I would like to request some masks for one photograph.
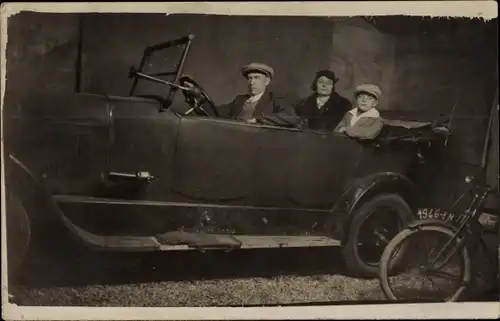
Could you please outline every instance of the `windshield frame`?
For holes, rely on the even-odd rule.
[[[173,102],[176,93],[180,87],[178,83],[183,71],[194,36],[192,33],[188,35],[151,46],[146,47],[144,51],[138,68],[132,67],[129,73],[129,77],[134,79],[129,92],[129,97],[141,97],[135,95],[137,86],[140,80],[146,80],[164,84],[168,87],[167,95],[165,96],[158,95],[164,102]],[[143,72],[144,67],[146,66],[153,54],[162,51],[164,51],[173,47],[183,47],[181,56],[178,63],[175,71],[158,72],[151,74],[147,74]],[[160,78],[166,76],[174,76],[174,80],[170,82]]]

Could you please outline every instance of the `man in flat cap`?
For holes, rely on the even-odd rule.
[[[216,106],[221,117],[244,121],[248,123],[256,123],[280,126],[295,126],[299,120],[291,103],[287,102],[285,98],[276,94],[268,89],[274,75],[274,70],[270,66],[260,63],[252,63],[242,68],[242,75],[247,79],[248,87],[248,92],[245,94],[237,95],[233,101],[228,104]]]
[[[352,108],[351,102],[346,98],[338,94],[335,90],[335,84],[338,80],[334,72],[330,70],[319,70],[316,74],[311,86],[313,93],[309,96],[298,103],[295,107],[297,114],[305,121],[306,127],[316,130],[324,130],[333,131],[346,112]]]
[[[336,132],[344,133],[353,138],[366,139],[373,139],[379,134],[383,126],[383,122],[380,116],[379,112],[376,108],[379,102],[382,91],[377,85],[371,84],[363,84],[356,87],[355,91],[356,107],[347,112],[341,121],[335,129]]]

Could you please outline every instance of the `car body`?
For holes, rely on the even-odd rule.
[[[362,224],[354,218],[368,216],[365,205],[379,197],[381,201],[402,208],[402,213],[391,221],[404,223],[411,220],[425,187],[417,182],[421,172],[432,169],[439,156],[439,151],[449,133],[444,134],[429,123],[401,121],[397,127],[387,124],[384,133],[374,140],[360,141],[339,133],[314,131],[306,128],[294,128],[244,123],[234,120],[180,113],[157,97],[122,97],[77,93],[44,93],[27,95],[25,100],[10,104],[4,110],[4,127],[6,186],[8,197],[7,216],[11,218],[8,230],[29,231],[16,233],[19,240],[9,241],[18,258],[33,242],[34,230],[54,231],[51,226],[57,226],[85,244],[97,249],[115,251],[159,251],[189,249],[211,249],[228,250],[244,248],[342,245],[349,267],[356,273],[368,275],[375,273],[375,265],[362,262],[356,246]],[[183,69],[178,67],[173,84],[177,84]],[[180,39],[189,45],[192,37]],[[370,207],[373,212],[378,207],[376,202]]]

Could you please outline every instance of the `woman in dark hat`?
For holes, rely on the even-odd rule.
[[[348,111],[353,107],[349,100],[335,92],[335,84],[338,80],[333,71],[327,70],[322,70],[317,72],[311,87],[314,93],[304,99],[295,106],[296,113],[306,122],[306,127],[316,130],[324,130],[333,131],[344,115]]]

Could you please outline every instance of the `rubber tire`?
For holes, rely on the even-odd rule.
[[[7,193],[6,198],[6,226],[7,248],[7,265],[9,282],[14,281],[19,277],[22,272],[23,264],[27,256],[29,250],[32,237],[31,228],[31,224],[28,213],[24,205],[19,198],[15,195]]]
[[[390,242],[385,249],[381,259],[379,273],[379,279],[382,290],[387,299],[392,301],[396,301],[398,300],[393,293],[388,281],[388,264],[394,250],[398,248],[399,244],[415,234],[427,231],[439,231],[451,237],[454,233],[454,232],[447,228],[436,225],[427,225],[414,230],[408,229],[403,230],[395,237]],[[462,250],[462,258],[464,267],[462,277],[462,284],[455,293],[444,302],[455,302],[459,300],[467,288],[466,284],[470,282],[472,275],[472,270],[470,257],[466,246]]]
[[[355,276],[362,277],[377,278],[379,274],[379,270],[378,265],[371,265],[364,262],[358,255],[357,241],[359,230],[365,220],[377,206],[383,204],[397,210],[398,215],[402,222],[402,228],[415,219],[414,218],[411,208],[403,198],[396,194],[380,194],[367,201],[358,208],[353,215],[353,219],[349,228],[346,241],[342,248],[342,254],[348,272]]]

